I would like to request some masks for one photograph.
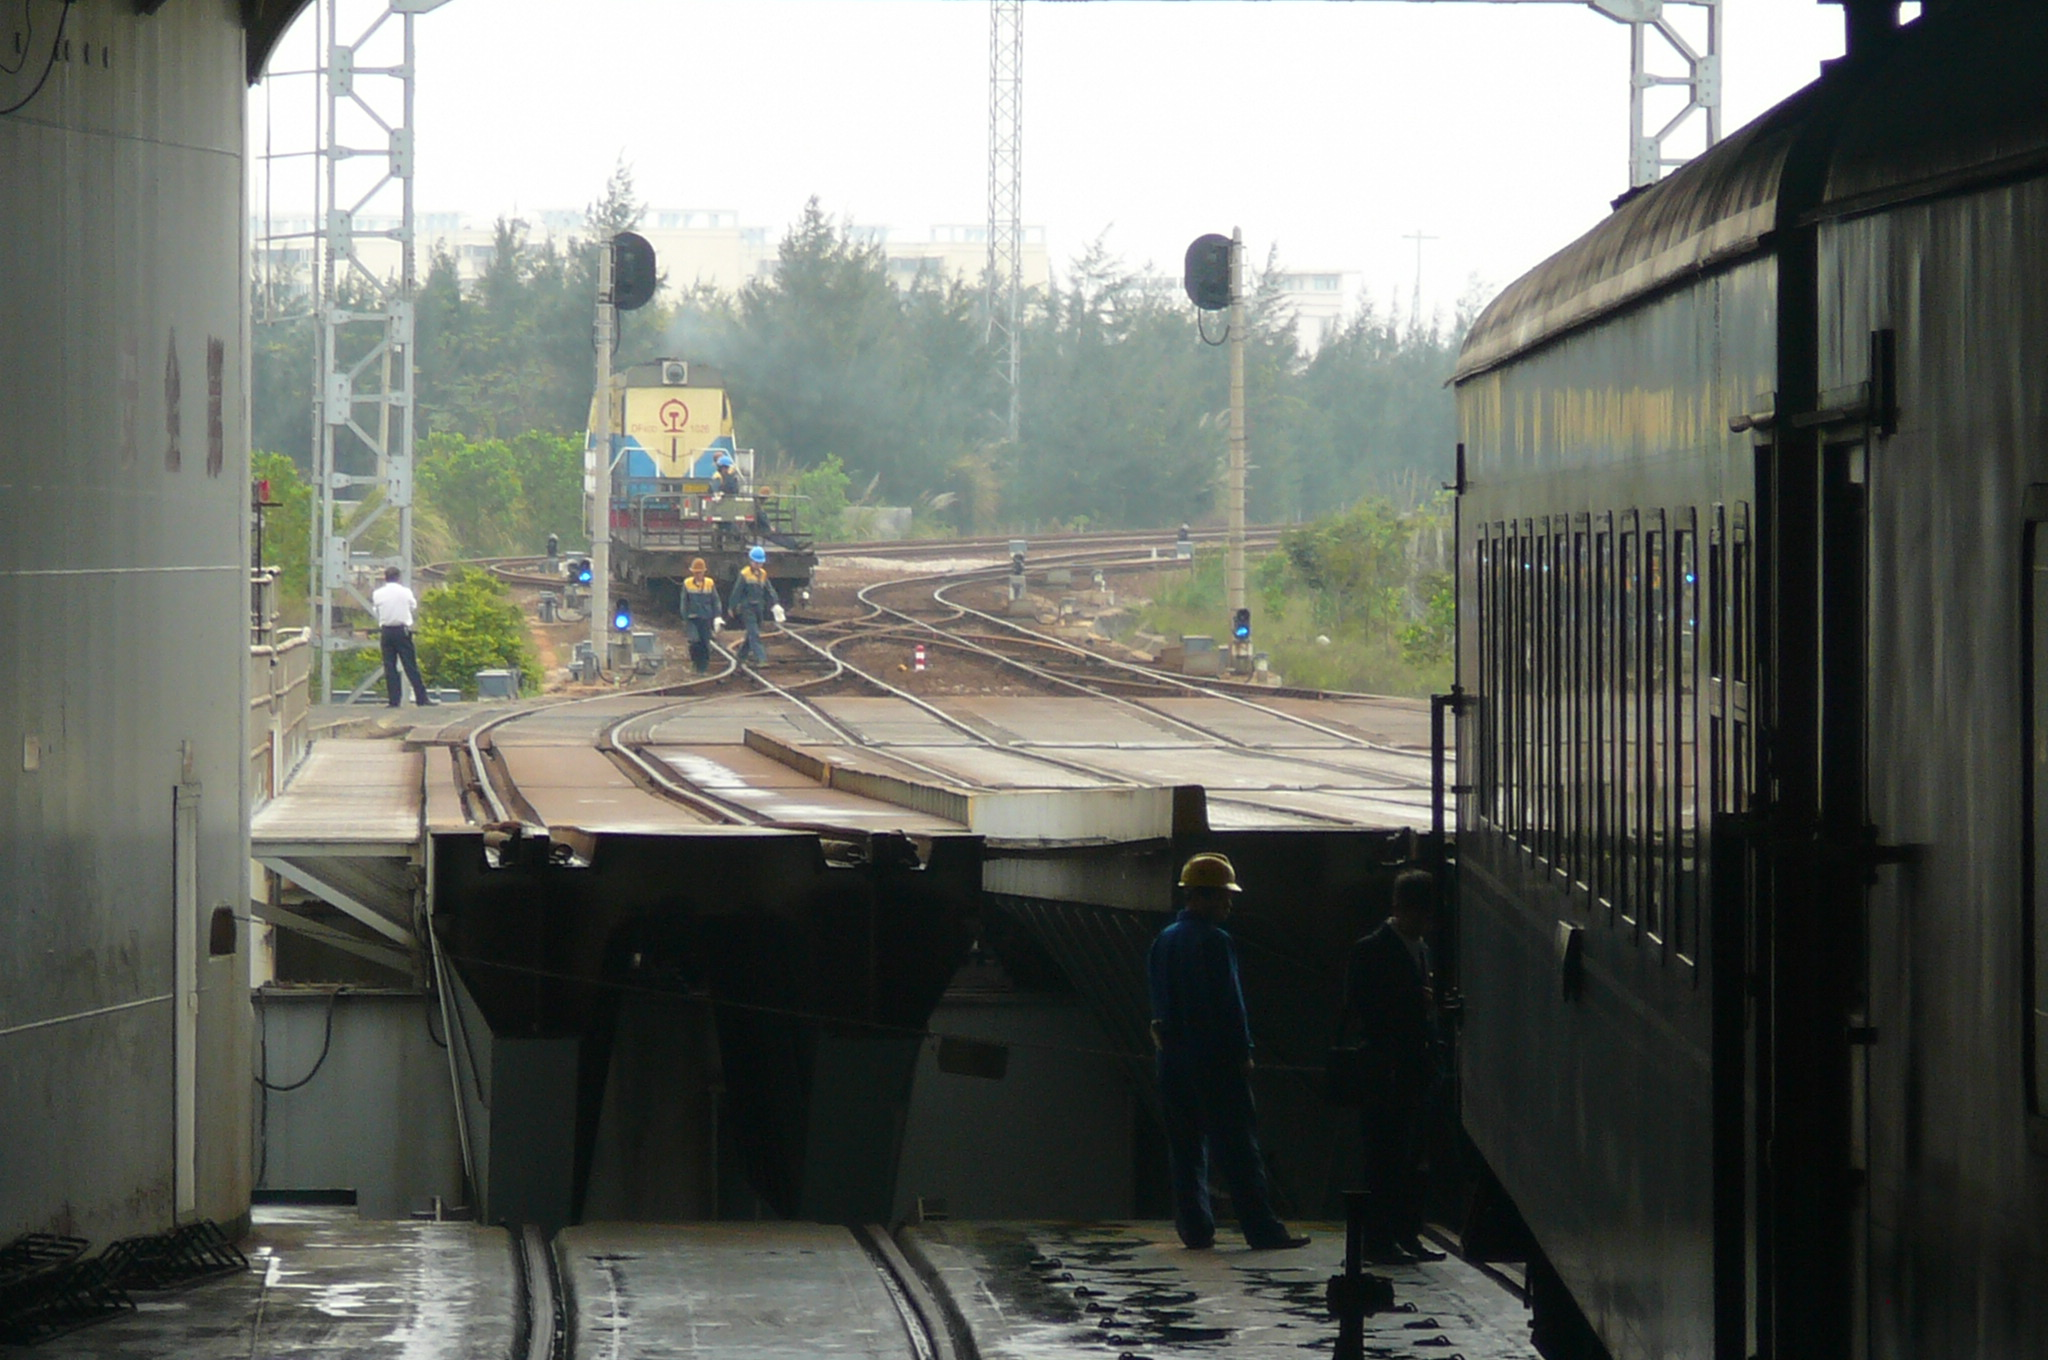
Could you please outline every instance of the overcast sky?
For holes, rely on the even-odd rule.
[[[1448,307],[1474,276],[1496,289],[1586,229],[1627,185],[1628,29],[1576,3],[1160,3],[1030,3],[1024,8],[1024,220],[1044,228],[1056,270],[1099,235],[1125,259],[1175,271],[1192,236],[1241,224],[1258,259],[1272,245],[1291,267],[1350,270],[1374,297],[1407,299],[1422,231],[1424,307]],[[493,215],[589,203],[622,156],[653,206],[737,209],[743,222],[781,229],[814,194],[832,214],[921,234],[928,225],[986,221],[989,10],[980,0],[454,0],[419,20],[416,198],[421,209]],[[1725,130],[1737,127],[1812,79],[1841,48],[1840,8],[1810,0],[1724,0]],[[307,82],[279,83],[279,109],[308,103]],[[305,65],[308,38],[300,32],[273,65]]]

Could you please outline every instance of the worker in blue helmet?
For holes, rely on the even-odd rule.
[[[767,658],[760,634],[763,617],[772,617],[778,625],[784,621],[785,613],[766,568],[767,552],[758,544],[749,550],[748,560],[730,594],[731,612],[746,630],[742,656],[751,664],[762,664]]]
[[[713,491],[720,496],[737,496],[741,490],[740,476],[729,453],[720,453],[716,459],[716,469],[713,480]]]

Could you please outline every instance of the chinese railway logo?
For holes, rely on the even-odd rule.
[[[664,431],[671,434],[680,434],[685,431],[689,417],[689,411],[687,405],[679,399],[671,398],[663,403],[659,409],[658,418]]]

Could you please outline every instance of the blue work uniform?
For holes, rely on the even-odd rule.
[[[764,567],[750,564],[743,568],[731,594],[731,607],[745,629],[744,657],[751,663],[760,664],[766,660],[765,648],[760,637],[760,624],[780,601]]]
[[[713,630],[723,609],[715,583],[709,576],[699,577],[691,576],[684,579],[681,595],[682,611],[689,633],[689,653],[696,672],[701,675],[708,671]]]
[[[1246,1069],[1252,1046],[1233,941],[1217,924],[1183,909],[1154,941],[1148,956],[1148,980],[1155,1034],[1159,1042],[1158,1071],[1169,1149],[1177,1231],[1187,1247],[1202,1248],[1213,1244],[1215,1228],[1208,1183],[1208,1163],[1212,1156],[1229,1187],[1243,1233],[1254,1249],[1287,1244],[1290,1232],[1273,1211],[1255,1128],[1255,1110]]]

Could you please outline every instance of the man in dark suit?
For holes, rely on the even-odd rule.
[[[1437,888],[1428,873],[1412,869],[1396,877],[1389,918],[1355,945],[1347,966],[1343,1026],[1358,1025],[1363,1047],[1362,1128],[1370,1212],[1366,1247],[1382,1263],[1442,1259],[1442,1254],[1422,1244],[1422,1129],[1428,1103],[1440,1076],[1435,1052],[1436,1010],[1428,935],[1434,921]]]

